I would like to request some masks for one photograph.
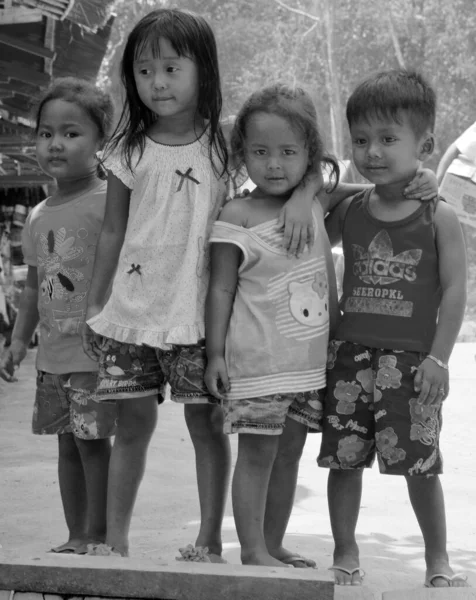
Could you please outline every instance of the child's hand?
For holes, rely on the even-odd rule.
[[[447,370],[439,366],[433,361],[427,358],[419,365],[414,381],[414,390],[419,393],[419,400],[425,404],[429,405],[442,402],[447,396],[449,392],[449,374]]]
[[[0,361],[0,378],[8,382],[15,382],[17,379],[14,374],[16,369],[25,357],[27,353],[27,345],[22,342],[14,339],[11,344],[2,357]]]
[[[204,378],[205,382],[210,393],[218,399],[223,400],[224,398],[224,392],[229,392],[230,387],[226,365],[225,361],[223,357],[209,359]]]
[[[413,199],[423,201],[428,201],[434,198],[438,195],[438,182],[435,173],[429,169],[419,169],[412,180],[404,190],[405,197],[408,199]]]
[[[83,350],[92,360],[97,361],[99,360],[101,354],[101,350],[102,336],[96,333],[84,322],[82,326],[82,330],[81,333]]]
[[[284,236],[283,247],[288,250],[288,256],[295,255],[298,259],[302,254],[306,245],[311,249],[314,242],[314,227],[312,215],[312,207],[300,196],[304,193],[300,190],[296,189],[291,199],[285,204],[280,213],[278,225],[278,228],[284,229]]]

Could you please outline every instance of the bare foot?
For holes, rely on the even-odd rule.
[[[330,568],[334,573],[335,585],[354,586],[358,586],[362,585],[364,573],[360,568],[359,555],[359,551],[357,545],[354,547],[334,551],[334,565]]]
[[[288,568],[290,567],[279,560],[274,558],[266,552],[258,552],[251,554],[241,554],[241,560],[243,565],[252,565],[274,567],[284,568]]]
[[[451,568],[447,560],[441,560],[427,565],[425,585],[427,587],[441,588],[456,587],[472,587],[468,584],[466,575],[462,574],[455,574]]]
[[[50,552],[62,554],[84,554],[88,551],[86,547],[87,543],[86,539],[76,538],[71,538],[66,542],[58,546],[51,549]]]

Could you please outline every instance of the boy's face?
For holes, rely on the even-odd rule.
[[[390,118],[382,119],[375,116],[359,120],[351,125],[350,130],[352,140],[353,158],[356,167],[361,174],[372,183],[379,186],[406,183],[412,179],[421,161],[431,153],[433,144],[431,134],[426,133],[420,136],[416,135],[412,127],[407,113],[402,110],[398,116],[398,123]]]

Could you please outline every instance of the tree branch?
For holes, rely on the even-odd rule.
[[[275,2],[284,8],[299,15],[304,16],[318,22],[319,21],[320,21],[319,17],[316,16],[296,8],[291,7],[286,4],[280,0],[275,0]]]
[[[393,18],[391,7],[388,7],[388,26],[390,35],[399,67],[402,69],[406,69],[405,63],[396,32],[394,27]]]

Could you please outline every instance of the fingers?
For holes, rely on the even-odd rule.
[[[315,239],[314,226],[310,225],[307,230],[307,243],[309,251],[311,250],[314,245]]]
[[[419,401],[426,404],[427,402],[428,395],[431,387],[429,383],[426,379],[423,379],[420,388]]]
[[[219,373],[214,374],[210,374],[205,377],[205,382],[210,393],[215,397],[220,400],[224,400],[224,395],[219,391],[220,383],[222,383],[222,388],[224,386]]]
[[[17,378],[10,374],[6,368],[1,368],[0,366],[0,378],[7,382],[13,382],[17,381]]]
[[[4,359],[0,365],[0,378],[8,382],[13,382],[18,381],[14,374],[15,372],[15,365],[13,359],[14,358],[10,355]]]
[[[283,247],[288,250],[288,256],[294,253],[296,249],[298,241],[294,237],[294,226],[288,222],[284,222],[284,232]]]
[[[415,376],[414,381],[414,388],[415,392],[420,392],[423,378],[423,374],[421,369],[418,369]]]
[[[99,340],[97,336],[91,331],[84,332],[82,338],[83,349],[87,356],[93,360],[97,362],[99,359],[101,354],[101,350],[98,342]]]
[[[428,394],[425,401],[425,404],[430,405],[434,403],[437,399],[441,398],[441,395],[444,394],[444,387],[441,393],[439,385],[438,383],[434,383],[429,386],[429,389]]]
[[[299,238],[299,240],[296,253],[296,257],[299,258],[302,254],[304,251],[309,236],[309,232],[307,226],[306,229],[301,231]]]

